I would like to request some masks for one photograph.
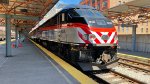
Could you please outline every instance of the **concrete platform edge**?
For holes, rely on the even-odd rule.
[[[51,52],[44,48],[38,44],[31,40],[29,40],[39,48],[51,58],[55,61],[62,67],[70,74],[82,84],[99,84],[92,79],[87,76],[80,71],[75,68],[69,64],[58,57]]]
[[[121,53],[117,53],[118,55],[125,56],[133,57],[146,60],[150,60],[150,59],[145,57],[133,55]]]

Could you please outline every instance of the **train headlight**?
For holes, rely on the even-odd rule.
[[[93,34],[89,34],[89,38],[94,40],[95,38],[96,40],[96,36]]]
[[[101,38],[104,40],[108,40],[109,39],[108,35],[103,35]]]

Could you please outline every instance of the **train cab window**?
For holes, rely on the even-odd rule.
[[[96,17],[105,18],[99,11],[91,9],[77,9],[75,10],[80,16],[87,17]]]
[[[96,10],[92,10],[96,16],[97,17],[105,18],[100,12]]]
[[[67,22],[68,18],[66,13],[64,12],[60,14],[59,19],[60,17],[60,22],[61,24],[65,24]]]
[[[87,10],[89,9],[76,9],[77,13],[79,13],[81,17],[82,16],[94,16],[94,14],[90,11]]]
[[[76,9],[73,9],[69,10],[69,16],[74,17],[79,17],[80,15],[74,10]]]
[[[65,13],[62,13],[62,22],[65,21]]]

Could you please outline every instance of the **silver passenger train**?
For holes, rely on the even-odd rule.
[[[51,18],[38,28],[37,29],[33,31],[33,35],[32,36],[35,41],[41,44],[46,47],[53,52],[60,54],[60,57],[65,59],[71,62],[71,63],[79,65],[84,71],[95,70],[110,68],[117,63],[118,59],[117,58],[117,50],[118,38],[116,30],[112,22],[105,17],[98,11],[94,8],[88,6],[78,5],[70,5],[65,7],[61,10],[61,11],[57,13]]]

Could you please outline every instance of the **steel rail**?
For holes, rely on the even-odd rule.
[[[119,59],[128,61],[140,64],[147,66],[150,66],[150,64],[141,62],[136,61],[123,58],[119,57]]]
[[[145,82],[140,81],[136,79],[130,77],[121,73],[117,72],[113,70],[110,70],[110,72],[114,73],[120,76],[126,78],[124,79],[128,79],[134,82],[141,84],[145,84]]]
[[[128,64],[120,62],[117,62],[120,64],[131,67],[137,69],[148,72],[150,72],[150,70],[142,68]]]

